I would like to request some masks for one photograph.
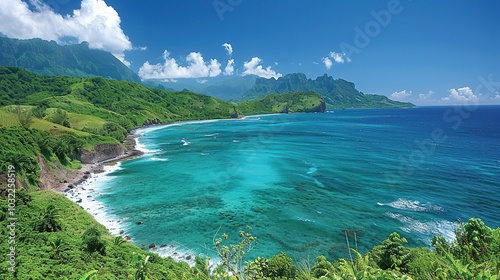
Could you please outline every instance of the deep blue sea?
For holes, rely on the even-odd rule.
[[[500,106],[482,106],[477,108],[453,107],[423,107],[408,109],[357,109],[337,110],[322,114],[299,114],[250,116],[243,119],[180,123],[168,126],[141,129],[139,143],[147,153],[142,157],[124,162],[97,187],[101,195],[96,199],[104,204],[108,215],[122,218],[121,228],[138,244],[176,244],[175,250],[214,255],[208,249],[216,232],[227,232],[236,239],[237,232],[248,224],[259,241],[251,255],[269,257],[284,251],[297,260],[315,257],[321,253],[331,259],[347,255],[345,230],[352,248],[356,247],[354,236],[356,231],[357,249],[363,253],[378,244],[394,231],[407,238],[410,246],[429,246],[432,236],[440,234],[451,240],[456,221],[478,216],[490,227],[500,227]]]

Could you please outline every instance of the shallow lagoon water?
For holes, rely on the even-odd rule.
[[[500,106],[483,106],[471,111],[466,118],[449,108],[435,107],[396,109],[337,110],[323,114],[303,114],[251,116],[241,120],[229,120],[190,122],[140,130],[139,147],[146,152],[142,157],[124,162],[103,180],[98,180],[91,186],[101,194],[95,199],[106,206],[107,216],[121,218],[120,226],[138,244],[175,244],[176,251],[214,255],[209,249],[216,231],[228,233],[236,238],[238,231],[249,225],[259,241],[251,255],[269,257],[283,251],[298,260],[322,254],[332,259],[347,254],[344,231],[348,230],[352,247],[356,246],[351,234],[356,231],[357,247],[362,253],[378,244],[392,232],[396,231],[407,238],[411,246],[429,246],[432,236],[440,234],[451,240],[456,221],[478,216],[492,227],[500,227],[500,175]],[[432,135],[437,132],[442,132],[438,142]]]

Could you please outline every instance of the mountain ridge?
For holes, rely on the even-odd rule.
[[[11,66],[24,68],[36,74],[54,76],[67,76],[80,78],[99,77],[136,82],[140,84],[141,80],[137,74],[130,69],[109,52],[89,48],[88,42],[84,42],[80,44],[68,45],[61,46],[54,41],[48,41],[40,39],[29,39],[25,40],[0,37],[0,66]]]
[[[307,78],[305,74],[301,73],[292,73],[276,79],[257,78],[254,86],[242,96],[240,101],[244,101],[258,99],[270,93],[301,92],[313,91],[323,96],[328,107],[333,108],[399,108],[414,107],[414,104],[395,101],[383,95],[369,94],[365,94],[357,90],[354,83],[341,79],[336,79],[326,74],[318,77],[314,80]]]

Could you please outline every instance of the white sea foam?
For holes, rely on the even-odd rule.
[[[135,139],[136,144],[134,148],[140,151],[145,154],[151,154],[156,153],[160,151],[161,151],[161,149],[157,149],[153,150],[146,148],[146,145],[140,142],[140,138],[141,137]]]
[[[446,240],[450,241],[454,240],[455,236],[454,231],[456,225],[452,222],[444,220],[435,220],[423,222],[415,219],[411,217],[405,215],[389,212],[384,213],[389,217],[397,220],[403,223],[400,229],[408,233],[417,233],[425,236],[424,241],[429,244],[432,236],[442,235]]]
[[[175,243],[162,247],[157,247],[149,250],[152,252],[156,253],[162,257],[170,257],[177,261],[185,262],[189,264],[190,266],[194,266],[195,262],[195,256],[197,256],[197,254],[193,251],[185,246],[184,246],[180,244]]]
[[[410,200],[406,199],[400,198],[398,200],[388,203],[383,203],[377,202],[377,205],[382,206],[388,206],[396,209],[413,211],[418,212],[443,212],[444,208],[438,205],[436,205],[429,203],[421,203],[420,201],[416,200]]]
[[[187,142],[186,140],[182,139],[181,141],[183,144],[183,146],[187,146],[192,142]]]
[[[299,217],[298,216],[298,220],[301,221],[311,223],[315,223],[315,221],[310,219]]]
[[[64,193],[66,197],[80,205],[85,210],[92,215],[97,221],[105,226],[111,234],[118,236],[122,230],[125,231],[123,224],[124,218],[122,218],[109,214],[109,209],[101,202],[96,199],[105,191],[107,182],[113,178],[107,176],[120,169],[120,162],[113,165],[104,165],[104,172],[96,174],[91,174],[90,178],[84,182],[76,186],[75,188]]]
[[[399,199],[395,201],[388,204],[387,205],[397,209],[406,210],[416,211],[419,212],[423,212],[427,210],[428,209],[419,202],[420,201],[414,200],[410,200],[399,198]]]
[[[319,170],[315,167],[310,167],[307,173],[308,174],[310,175],[315,173]]]
[[[169,158],[163,158],[155,157],[151,157],[150,160],[155,161],[169,161]]]

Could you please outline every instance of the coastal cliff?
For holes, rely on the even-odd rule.
[[[68,188],[72,188],[82,182],[89,178],[91,173],[101,172],[102,167],[99,163],[123,157],[127,155],[125,150],[121,144],[99,144],[95,145],[93,150],[83,150],[81,153],[81,158],[82,168],[75,170],[69,170],[63,166],[58,161],[54,162],[49,162],[43,157],[38,155],[36,157],[40,170],[40,179],[39,188],[43,190],[52,190],[60,192]]]
[[[82,150],[80,159],[83,164],[91,164],[105,161],[119,157],[124,156],[125,152],[124,148],[119,144],[114,143],[110,144],[98,144],[94,146],[94,150]]]

